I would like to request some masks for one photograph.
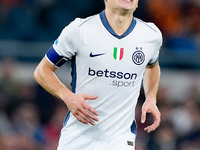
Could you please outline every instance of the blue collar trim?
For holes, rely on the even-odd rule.
[[[133,16],[133,19],[130,26],[129,27],[124,34],[120,35],[122,36],[117,35],[108,22],[108,21],[105,14],[105,10],[99,14],[100,16],[100,18],[105,28],[115,37],[119,39],[121,39],[125,37],[131,33],[135,27],[136,25],[136,21]]]

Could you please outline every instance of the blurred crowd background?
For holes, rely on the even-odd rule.
[[[35,67],[55,40],[59,35],[62,29],[77,17],[85,17],[99,13],[104,9],[104,5],[103,0],[27,0],[0,0],[0,150],[55,150],[64,118],[68,110],[62,101],[57,99],[49,94],[34,81],[33,74]],[[164,43],[160,53],[160,63],[162,72],[160,86],[158,93],[158,105],[162,114],[160,127],[155,132],[148,134],[143,131],[144,127],[152,123],[153,119],[150,114],[145,124],[140,124],[141,106],[145,99],[142,88],[136,111],[136,116],[138,127],[136,146],[136,150],[200,150],[200,70],[200,58],[200,0],[140,0],[138,9],[133,15],[147,22],[153,22],[159,27],[163,34]],[[66,85],[70,88],[70,73],[69,64],[65,64],[62,68],[57,71],[57,74]]]

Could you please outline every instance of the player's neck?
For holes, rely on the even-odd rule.
[[[117,35],[119,35],[119,36],[126,32],[126,31],[129,27],[132,21],[133,17],[133,13],[123,12],[113,11],[108,9],[106,10],[105,11],[106,17],[110,25]]]

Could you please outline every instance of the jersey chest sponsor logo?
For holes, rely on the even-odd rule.
[[[127,79],[133,80],[137,78],[137,74],[135,73],[125,73],[118,71],[120,72],[112,71],[107,70],[109,69],[101,70],[97,70],[97,71],[89,67],[88,74],[88,75],[93,76],[101,77],[112,78],[124,79],[129,80]]]
[[[91,76],[101,78],[109,78],[114,79],[109,83],[108,81],[108,84],[112,85],[110,86],[119,87],[134,87],[135,85],[135,81],[137,78],[137,73],[123,72],[119,71],[119,72],[113,70],[111,71],[107,69],[103,70],[95,70],[90,67],[89,66],[88,75]]]

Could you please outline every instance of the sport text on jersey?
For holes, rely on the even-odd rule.
[[[89,67],[88,74],[90,76],[100,77],[111,78],[116,79],[111,81],[113,82],[110,83],[111,86],[120,87],[134,87],[134,84],[137,77],[137,74],[135,73],[127,73],[112,71],[107,70],[109,69],[101,70],[97,70],[97,71]]]

